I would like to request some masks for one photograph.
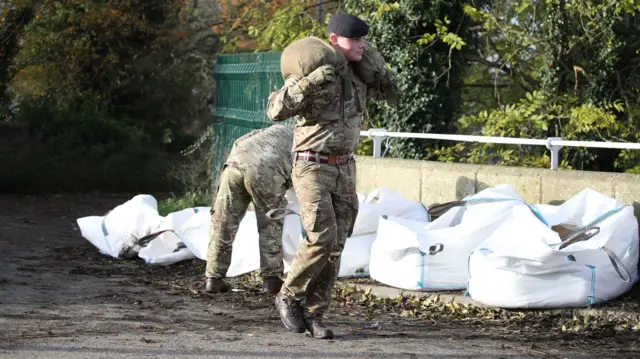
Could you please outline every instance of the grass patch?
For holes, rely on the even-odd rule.
[[[167,199],[158,202],[158,211],[161,216],[165,216],[173,212],[176,212],[187,208],[198,207],[211,207],[211,199],[209,199],[204,196],[196,194],[186,194],[178,197],[174,196]]]

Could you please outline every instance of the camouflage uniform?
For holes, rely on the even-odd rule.
[[[280,125],[273,125],[268,128],[254,131],[240,138],[235,142],[221,174],[220,183],[211,213],[211,223],[206,272],[208,278],[221,279],[225,277],[231,262],[232,245],[237,233],[240,221],[244,217],[249,205],[253,202],[257,219],[260,251],[260,268],[262,276],[281,276],[283,272],[282,241],[283,220],[274,220],[267,218],[266,213],[271,209],[286,207],[285,191],[291,187],[293,129]]]
[[[332,290],[339,272],[341,254],[347,238],[351,235],[359,207],[356,190],[356,166],[352,156],[359,142],[361,121],[367,97],[378,97],[382,94],[369,87],[353,74],[352,64],[343,76],[337,76],[336,81],[324,84],[316,88],[305,79],[290,75],[281,89],[271,94],[268,105],[267,114],[274,122],[296,116],[297,122],[294,132],[294,151],[298,153],[308,151],[339,155],[350,159],[347,163],[334,165],[301,159],[294,161],[293,170],[293,187],[300,201],[300,212],[303,226],[307,236],[300,245],[281,291],[284,296],[300,301],[304,301],[308,317],[322,317],[330,305]]]

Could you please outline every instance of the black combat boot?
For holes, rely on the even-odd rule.
[[[279,313],[282,322],[288,329],[298,333],[303,333],[305,330],[305,325],[302,316],[302,312],[300,303],[292,298],[286,297],[280,291],[275,298],[275,303]]]
[[[231,285],[227,282],[221,279],[211,278],[207,278],[205,292],[210,293],[222,293],[229,292],[231,289]]]
[[[322,317],[318,316],[308,315],[310,316],[305,316],[304,321],[307,330],[309,335],[314,338],[321,339],[333,339],[333,332],[324,325]]]
[[[282,286],[283,282],[281,278],[277,276],[265,276],[263,279],[263,292],[265,292],[271,294],[277,294],[280,290]]]

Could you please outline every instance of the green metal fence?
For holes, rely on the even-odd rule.
[[[255,129],[264,128],[274,124],[266,115],[266,107],[269,94],[282,86],[284,82],[280,70],[280,60],[281,52],[264,52],[262,53],[249,53],[226,55],[218,55],[214,74],[216,85],[216,101],[214,113],[213,129],[214,133],[213,180],[216,184],[221,169],[232,145],[235,140],[245,134]],[[293,119],[283,122],[288,125],[293,126]]]

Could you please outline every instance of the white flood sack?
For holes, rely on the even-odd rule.
[[[233,246],[231,264],[226,277],[233,277],[260,269],[259,246],[259,237],[255,212],[247,211],[245,216],[241,221]],[[371,246],[376,237],[375,231],[372,233],[355,236],[347,239],[341,260],[340,277],[359,276],[367,275]],[[163,234],[164,238],[177,238],[175,234],[198,259],[206,260],[209,235],[210,217],[207,212],[206,216],[200,213],[192,217],[173,233]],[[282,236],[284,269],[285,273],[289,271],[299,245],[302,240],[302,227],[299,215],[299,204],[292,192],[287,195],[288,203],[287,208],[292,213],[285,216]],[[411,204],[418,214],[410,212],[403,206],[392,206],[400,196],[392,192],[387,192],[385,199],[382,203],[396,211],[394,213],[417,216],[426,216],[426,211],[419,203],[411,202]],[[376,206],[375,203],[363,206],[367,208]],[[360,194],[359,198],[364,202],[366,197]],[[156,253],[156,257],[164,259],[160,253]],[[159,238],[150,243],[150,245],[159,240],[167,240]],[[368,198],[372,201],[378,197],[372,196]],[[372,231],[363,226],[363,231]],[[375,223],[370,220],[361,223]],[[374,193],[382,193],[386,191],[378,191]],[[167,251],[164,245],[161,249]]]
[[[206,260],[210,226],[210,212],[208,207],[190,208],[172,213],[165,217],[159,216],[156,201],[152,196],[140,195],[117,207],[105,217],[87,217],[78,219],[82,234],[103,253],[118,258],[131,258],[137,255],[149,264],[160,265],[169,265],[179,261],[194,258]],[[346,241],[341,260],[340,277],[368,275],[371,248],[375,239],[380,215],[393,215],[401,218],[426,220],[428,216],[427,211],[421,203],[406,200],[396,192],[386,189],[377,189],[366,195],[358,193],[360,207],[354,228],[354,234]],[[257,223],[254,211],[247,211],[241,222],[233,246],[231,265],[227,273],[229,278],[260,269]],[[299,215],[299,204],[293,191],[288,191],[286,196],[288,201],[287,208],[296,214],[285,215],[282,239],[285,272],[288,272],[302,238],[302,228]],[[153,234],[158,235],[141,249],[138,244],[140,239]]]
[[[171,230],[162,233],[148,244],[148,245],[140,249],[138,256],[148,264],[155,265],[170,265],[181,261],[195,258],[195,256],[191,250],[183,244],[180,234],[175,231]]]
[[[342,278],[349,277],[368,277],[370,274],[369,266],[371,249],[373,244],[376,239],[376,233],[348,237],[341,256],[341,263],[338,277]]]
[[[116,258],[132,259],[138,256],[150,264],[157,264],[166,265],[195,257],[181,242],[179,236],[175,231],[187,222],[192,217],[200,211],[209,212],[207,207],[188,208],[174,212],[164,217],[159,215],[155,197],[148,195],[137,195],[130,200],[116,207],[104,216],[94,216],[84,217],[77,220],[82,236],[88,240],[99,249],[100,253]]]
[[[157,265],[170,265],[185,260],[196,258],[192,251],[183,243],[181,234],[179,229],[199,213],[209,214],[209,207],[197,207],[195,208],[189,208],[174,212],[169,214],[165,217],[161,217],[161,227],[163,232],[140,249],[138,256],[148,264]]]
[[[353,236],[347,239],[341,258],[341,265],[338,277],[343,277],[364,276],[368,275],[368,268],[371,246],[375,238],[375,231],[372,233]],[[287,207],[291,212],[284,217],[283,236],[283,249],[284,269],[285,273],[289,271],[299,245],[303,239],[301,220],[299,214],[299,204],[297,200],[290,203]],[[362,195],[358,197],[363,201],[366,197]]]
[[[392,190],[380,188],[372,191],[365,195],[358,192],[359,210],[356,219],[352,236],[347,238],[341,258],[339,277],[368,276],[371,249],[376,237],[379,219],[383,215],[392,215],[402,218],[427,220],[428,216],[427,209],[419,202],[407,200],[398,193]],[[299,204],[293,196],[287,208],[295,213],[286,215],[284,220],[283,239],[283,246],[285,266],[285,273],[289,270],[298,246],[303,239],[299,211]]]
[[[138,253],[139,248],[135,248],[138,240],[161,229],[163,218],[158,215],[157,202],[154,197],[147,195],[137,195],[130,200],[116,207],[105,216],[92,216],[79,218],[77,222],[83,236],[99,249],[102,254],[117,258],[134,258]]]
[[[468,204],[452,208],[434,221],[430,223],[425,220],[416,220],[387,216],[380,219],[376,240],[372,245],[369,269],[372,278],[387,285],[407,290],[424,291],[453,290],[466,288],[468,279],[468,257],[477,246],[492,235],[504,220],[505,216],[515,207],[519,206],[527,210],[532,211],[520,198],[515,190],[506,184],[481,191],[464,199]]]
[[[257,223],[255,212],[251,211],[247,211],[240,223],[237,234],[232,246],[232,253],[230,265],[226,275],[228,277],[233,277],[254,271],[260,269],[260,262]],[[180,235],[184,244],[191,250],[196,257],[206,261],[208,247],[211,216],[209,212],[205,213],[200,213],[194,216],[177,231]]]
[[[297,248],[302,240],[302,226],[299,214],[299,204],[294,196],[286,207],[292,212],[284,217],[283,221],[282,246],[283,250],[284,272],[286,273],[291,269],[291,265],[296,254]]]
[[[421,221],[428,221],[428,212],[426,207],[420,202],[410,201],[406,199],[398,193],[390,189],[379,188],[371,191],[365,196],[359,195],[359,210],[353,230],[353,237],[366,234],[373,234],[377,233],[379,220],[382,215],[390,216]]]
[[[638,246],[638,226],[632,207],[588,188],[560,206],[539,206],[549,226],[544,224],[523,207],[514,208],[498,229],[472,253],[469,259],[470,276],[468,291],[473,300],[489,306],[508,308],[540,308],[583,307],[613,299],[628,291],[637,280]],[[589,229],[594,236],[583,241],[578,241],[560,249],[561,239],[558,233],[550,228],[559,224],[580,229]]]

